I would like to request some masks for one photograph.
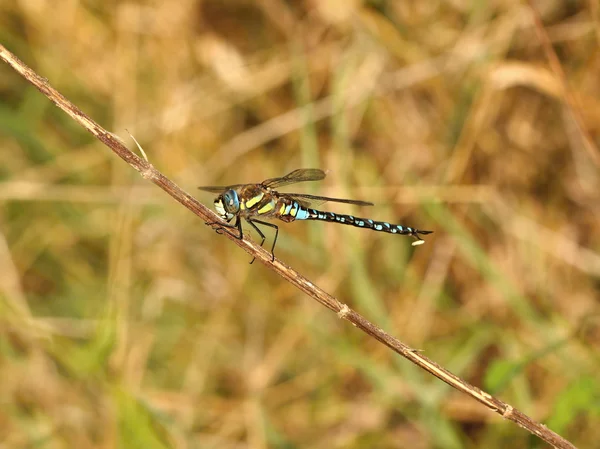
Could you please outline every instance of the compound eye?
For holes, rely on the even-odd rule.
[[[236,191],[232,189],[227,191],[223,195],[223,205],[226,211],[233,214],[237,213],[239,210],[239,199]]]

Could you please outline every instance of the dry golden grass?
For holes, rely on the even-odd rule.
[[[277,255],[317,284],[431,358],[543,422],[581,448],[598,446],[600,405],[600,228],[599,224],[600,10],[596,2],[541,2],[537,5],[568,85],[548,61],[527,3],[359,1],[206,0],[155,3],[7,2],[0,4],[1,42],[103,126],[129,142],[126,128],[140,141],[154,165],[190,192],[198,185],[261,181],[306,166],[331,170],[325,183],[303,191],[374,201],[370,217],[435,230],[424,246],[412,248],[409,239],[321,223],[281,224]],[[4,65],[0,77],[0,201],[0,447],[151,447],[204,448],[531,447],[531,436],[374,343],[261,266],[248,264],[248,256],[142,179]],[[197,193],[201,202],[212,203],[211,194]]]

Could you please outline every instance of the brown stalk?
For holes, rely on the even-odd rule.
[[[542,21],[541,15],[533,0],[526,0],[531,12],[537,34],[551,69],[557,77],[562,85],[565,104],[578,132],[583,145],[593,163],[600,167],[600,156],[592,138],[586,128],[581,112],[581,108],[575,96],[570,89],[566,74],[554,49]]]
[[[312,283],[293,269],[277,259],[271,262],[271,254],[252,241],[245,238],[240,240],[226,233],[224,235],[262,263],[314,299],[369,335],[410,361],[456,389],[470,396],[498,414],[522,427],[551,445],[559,449],[576,448],[571,443],[518,410],[463,380],[437,364],[414,349],[406,345],[367,320],[344,304]],[[142,177],[156,184],[168,194],[206,222],[220,222],[218,216],[180,188],[156,169],[146,160],[138,156],[125,147],[118,139],[101,127],[57,91],[49,85],[48,81],[38,75],[0,44],[0,58],[8,64],[81,125],[95,136],[126,162],[140,173]]]

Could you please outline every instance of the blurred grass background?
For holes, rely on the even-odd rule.
[[[323,223],[281,224],[277,255],[317,284],[411,346],[552,428],[581,447],[600,447],[600,281],[599,170],[564,105],[562,85],[548,67],[526,3],[515,1],[479,2],[427,2],[336,0],[187,0],[176,2],[53,2],[41,0],[0,2],[0,38],[3,44],[94,119],[133,146],[125,128],[139,140],[155,167],[210,206],[214,197],[194,190],[197,185],[255,182],[305,166],[331,170],[325,183],[300,186],[299,191],[374,201],[376,207],[360,210],[334,205],[332,209],[435,231],[424,246],[412,248],[410,239]],[[163,448],[341,448],[394,447],[417,448],[544,447],[538,440],[375,343],[258,264],[250,266],[248,255],[209,229],[112,154],[5,65],[0,72],[0,448]],[[581,108],[585,130],[598,143],[600,116],[600,15],[597,1],[538,1],[545,26]]]

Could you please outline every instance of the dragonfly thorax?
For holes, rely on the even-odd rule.
[[[239,212],[240,208],[240,204],[238,195],[236,191],[232,189],[226,191],[222,194],[217,197],[214,202],[215,206],[215,209],[220,216],[228,221],[229,221]]]

